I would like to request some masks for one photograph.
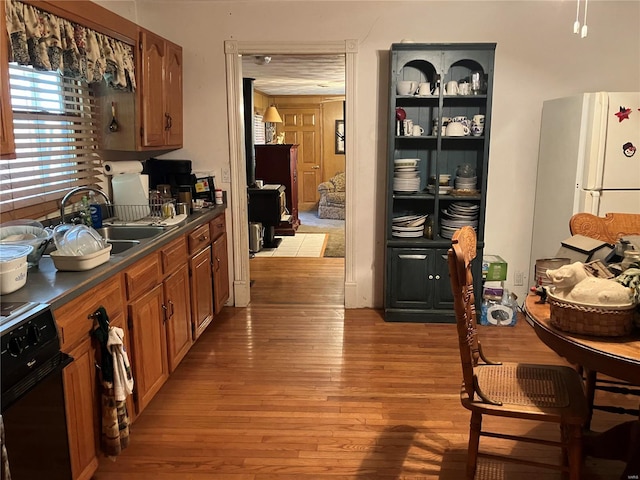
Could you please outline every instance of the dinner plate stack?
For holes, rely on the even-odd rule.
[[[393,190],[397,192],[416,192],[420,190],[420,182],[419,171],[417,166],[419,159],[415,158],[402,158],[394,160],[394,177]]]
[[[456,230],[464,226],[470,226],[477,230],[478,224],[479,205],[465,202],[452,202],[447,208],[442,210],[442,214],[440,222],[440,235],[444,238],[451,239]]]
[[[392,223],[392,236],[403,238],[414,238],[423,236],[424,225],[427,215],[410,215],[408,216],[402,216],[393,218]]]

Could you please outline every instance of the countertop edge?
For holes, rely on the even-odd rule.
[[[137,246],[122,254],[112,255],[108,262],[88,271],[74,272],[63,272],[56,269],[51,258],[47,256],[42,257],[39,266],[28,271],[26,286],[14,292],[0,297],[0,302],[34,302],[48,304],[54,310],[74,299],[109,278],[121,272],[138,261],[184,234],[205,223],[209,222],[225,212],[228,205],[224,204],[194,213],[188,217],[186,223],[153,238]]]

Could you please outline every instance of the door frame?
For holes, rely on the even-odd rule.
[[[355,161],[357,157],[356,132],[356,122],[347,120],[356,118],[356,68],[358,40],[349,40],[330,42],[270,42],[266,41],[252,42],[226,40],[224,44],[226,71],[228,125],[231,183],[230,202],[232,219],[233,243],[233,275],[234,305],[238,307],[248,306],[250,299],[248,219],[246,166],[243,113],[242,64],[241,55],[298,54],[345,54],[345,101],[346,123],[345,127],[346,155],[345,162],[346,180],[345,261],[345,308],[357,308],[357,283],[355,279],[355,219],[356,177]]]

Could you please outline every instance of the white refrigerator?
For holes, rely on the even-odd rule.
[[[561,242],[570,236],[569,221],[574,213],[587,212],[600,216],[613,212],[630,213],[640,213],[640,92],[596,92],[545,101],[543,105],[540,138],[532,242],[530,279],[532,279],[536,259],[552,257],[557,253]]]

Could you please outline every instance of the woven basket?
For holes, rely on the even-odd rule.
[[[548,295],[547,300],[550,305],[550,318],[552,326],[567,332],[586,335],[609,337],[629,335],[633,328],[634,306],[613,308],[599,307],[570,303]]]

